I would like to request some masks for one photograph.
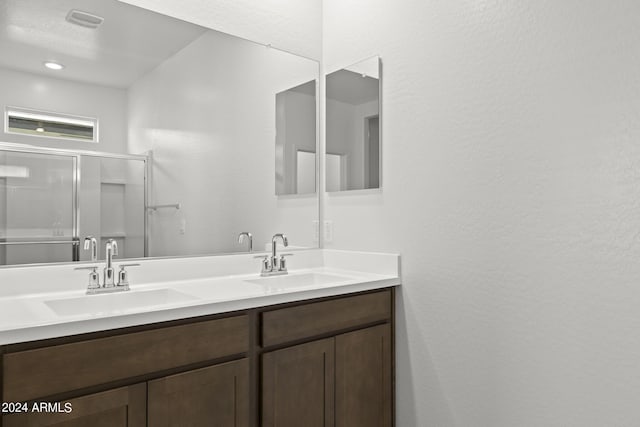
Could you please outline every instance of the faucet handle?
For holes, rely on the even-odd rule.
[[[100,266],[96,265],[95,266],[91,266],[79,267],[74,268],[74,270],[95,270]]]
[[[284,254],[280,254],[279,262],[279,266],[278,271],[281,271],[286,272],[287,270],[285,257],[290,256],[294,256],[294,254],[290,253],[286,253]]]
[[[74,268],[74,270],[93,270],[89,274],[89,282],[87,288],[87,294],[95,293],[96,290],[100,288],[99,277],[97,270],[99,266],[95,265],[96,266],[92,266],[80,267]]]
[[[118,281],[117,286],[122,287],[124,287],[124,290],[129,290],[129,286],[128,273],[125,268],[128,267],[140,266],[140,264],[138,263],[131,263],[127,264],[121,264],[119,265],[120,269],[118,273]]]
[[[267,254],[266,255],[262,255],[254,256],[254,258],[262,258],[261,269],[261,274],[265,274],[270,272],[271,270],[271,265],[270,256],[271,255]]]

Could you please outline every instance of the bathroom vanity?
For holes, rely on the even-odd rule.
[[[0,84],[6,127],[0,134],[0,212],[0,267],[0,298],[0,426],[305,426],[385,427],[393,424],[393,330],[394,287],[400,285],[398,256],[317,249],[327,235],[320,210],[319,127],[321,67],[316,61],[113,0],[86,3],[87,10],[70,9],[68,1],[38,1],[38,19],[28,20],[33,2],[9,2],[4,25],[17,33],[42,35],[28,44],[0,30]],[[331,74],[329,116],[350,119],[337,125],[345,134],[333,132],[326,164],[336,166],[326,187],[331,191],[380,188],[380,61],[377,57]],[[253,241],[271,246],[273,253],[254,258]],[[276,256],[277,240],[287,247],[290,238],[295,253]],[[240,251],[242,255],[196,256]],[[96,259],[106,259],[106,265],[95,266]]]
[[[189,271],[200,278],[159,282],[151,276],[148,283],[138,283],[139,292],[150,292],[152,288],[173,289],[194,297],[159,305],[87,314],[80,310],[71,314],[67,305],[46,304],[52,301],[82,301],[78,291],[0,298],[0,306],[16,298],[34,314],[40,304],[50,312],[50,319],[44,322],[44,310],[32,325],[9,326],[0,332],[2,375],[2,398],[6,411],[17,412],[26,407],[27,413],[4,413],[1,426],[180,426],[393,426],[393,375],[394,287],[399,285],[398,256],[378,254],[369,255],[338,251],[316,250],[296,253],[300,269],[278,278],[261,278],[256,274],[244,274],[244,267],[255,266],[255,260],[247,256],[233,255],[234,266],[219,257],[163,260],[171,264],[191,263]],[[209,258],[221,275],[202,278],[204,258]],[[147,265],[161,260],[148,260],[141,267],[155,272],[159,266]],[[34,412],[41,401],[50,404],[46,412]],[[38,339],[19,341],[18,332]],[[233,290],[220,297],[223,283]],[[104,296],[91,294],[92,302]],[[133,277],[131,294],[137,292]],[[240,282],[256,286],[244,289]],[[144,282],[145,273],[135,276]],[[54,277],[63,272],[49,271]]]

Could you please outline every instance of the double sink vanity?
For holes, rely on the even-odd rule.
[[[320,194],[353,191],[372,195],[382,190],[381,58],[352,58],[354,64],[322,76],[320,62],[277,49],[268,42],[251,41],[137,7],[129,0],[86,1],[81,12],[64,0],[8,1],[0,35],[0,89],[6,126],[0,141],[0,426],[205,426],[304,426],[385,427],[393,425],[394,288],[400,284],[398,255],[320,249],[333,240],[333,222],[322,213]],[[320,151],[319,134],[326,134],[326,150]],[[276,254],[278,243],[294,252]],[[21,19],[31,15],[37,2],[38,19]],[[34,35],[27,43],[12,34]],[[253,241],[265,255],[253,253]],[[289,239],[273,231],[286,229]]]
[[[86,295],[86,275],[65,264],[0,269],[0,339],[2,402],[14,405],[5,407],[0,426],[214,426],[391,426],[393,409],[393,313],[394,287],[400,284],[398,255],[316,249],[295,252],[287,273],[262,278],[254,254],[246,254],[142,260],[130,274],[130,291]],[[49,403],[49,411],[33,412],[31,404]]]

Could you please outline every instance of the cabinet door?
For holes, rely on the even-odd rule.
[[[336,394],[335,398],[336,412],[336,427],[392,427],[392,361],[390,325],[386,324],[337,336],[335,357],[336,369]]]
[[[334,425],[334,339],[330,338],[267,353],[262,356],[262,427],[326,427]]]
[[[2,420],[4,427],[43,427],[47,426],[66,427],[81,427],[85,426],[98,427],[146,427],[146,384],[138,384],[133,386],[124,387],[99,393],[88,395],[62,402],[62,410],[66,402],[72,404],[70,413],[34,412],[4,416]]]
[[[214,427],[241,427],[248,426],[249,412],[249,367],[247,359],[234,361],[153,380],[148,383],[148,415],[149,427],[209,426]]]

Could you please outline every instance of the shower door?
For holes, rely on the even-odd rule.
[[[0,155],[0,265],[71,261],[79,259],[79,248],[77,208],[77,176],[78,156],[69,154],[47,154],[29,151],[9,150],[1,150]]]
[[[80,214],[79,227],[81,238],[91,235],[99,241],[99,259],[105,259],[105,243],[111,239],[117,241],[118,251],[117,259],[145,257],[145,226],[146,214],[145,186],[146,166],[145,161],[137,158],[113,157],[82,154],[80,161],[79,210]],[[81,251],[80,260],[89,260],[89,251]]]
[[[104,259],[104,247],[107,240],[114,239],[118,245],[118,259],[146,257],[146,156],[141,156],[91,152],[74,152],[62,150],[51,150],[37,147],[21,148],[0,146],[0,265],[9,265],[90,260],[90,252],[80,250],[81,239],[91,236],[99,241],[99,259]]]

